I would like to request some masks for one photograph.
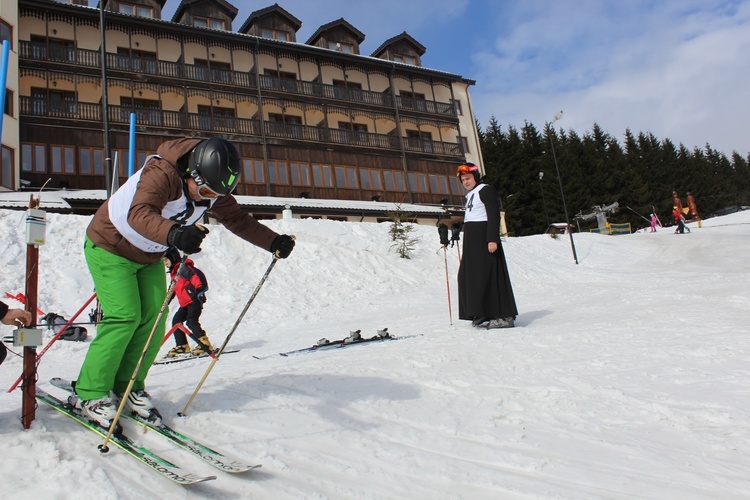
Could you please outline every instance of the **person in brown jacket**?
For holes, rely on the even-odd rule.
[[[288,257],[295,245],[290,235],[279,235],[243,211],[231,193],[239,180],[241,161],[238,149],[223,137],[204,140],[185,138],[164,142],[157,149],[156,155],[148,156],[144,165],[100,207],[87,228],[84,244],[84,253],[104,316],[91,343],[69,400],[84,416],[105,428],[109,427],[117,412],[119,398],[126,390],[156,322],[160,318],[150,345],[135,377],[125,408],[151,420],[160,421],[161,417],[145,388],[146,376],[158,352],[164,335],[166,315],[158,316],[167,294],[162,257],[171,245],[188,254],[198,253],[208,229],[195,224],[208,212],[232,232],[245,240],[282,258]]]

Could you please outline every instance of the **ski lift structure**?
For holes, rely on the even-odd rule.
[[[610,227],[607,221],[607,214],[615,214],[619,209],[619,202],[615,202],[607,206],[596,205],[591,208],[591,212],[587,214],[583,214],[580,211],[574,218],[575,221],[587,221],[596,219],[598,227],[597,233],[602,234],[610,234]],[[580,224],[579,226],[579,233],[580,231]]]

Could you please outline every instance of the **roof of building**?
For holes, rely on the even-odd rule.
[[[235,197],[240,205],[247,208],[298,209],[318,210],[346,212],[369,213],[380,213],[398,210],[416,215],[433,216],[447,213],[444,206],[374,201],[341,200],[302,198],[291,198],[235,195]],[[37,192],[31,191],[6,191],[0,192],[0,208],[25,208],[29,206],[31,196],[41,200],[39,208],[43,209],[70,210],[79,201],[105,202],[107,193],[103,190],[58,190]]]

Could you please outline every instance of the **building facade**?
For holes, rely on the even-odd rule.
[[[302,22],[277,4],[251,13],[237,32],[230,28],[239,10],[224,0],[182,0],[171,21],[160,19],[166,0],[104,0],[104,11],[81,0],[65,3],[46,0],[19,0],[14,50],[17,54],[16,133],[13,170],[2,177],[4,187],[17,190],[21,184],[38,188],[50,180],[46,188],[109,191],[127,179],[162,142],[170,138],[223,136],[237,145],[243,160],[242,177],[235,193],[240,196],[443,205],[462,205],[463,191],[455,176],[455,165],[466,160],[482,165],[478,137],[468,89],[474,82],[460,76],[420,66],[425,47],[405,32],[385,41],[370,56],[359,53],[365,35],[343,18],[321,26],[305,43],[296,39]]]

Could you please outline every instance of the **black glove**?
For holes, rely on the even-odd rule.
[[[201,251],[200,246],[209,230],[201,226],[191,225],[185,226],[175,225],[169,231],[167,239],[167,244],[178,248],[187,254],[194,254]]]
[[[448,228],[446,224],[441,223],[438,226],[439,235],[440,239],[440,243],[442,246],[446,246],[449,244],[448,233]]]
[[[276,236],[271,245],[271,252],[278,258],[284,259],[288,257],[294,248],[295,244],[294,238],[289,235],[284,234]]]
[[[451,241],[460,241],[461,224],[460,222],[456,222],[452,224],[451,228],[452,234]]]

